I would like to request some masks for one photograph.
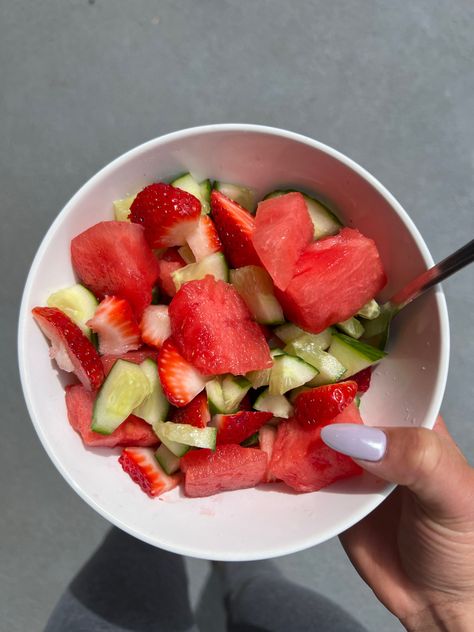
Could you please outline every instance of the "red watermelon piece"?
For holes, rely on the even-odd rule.
[[[309,492],[318,490],[338,480],[346,478],[362,473],[362,469],[349,457],[341,454],[328,447],[322,440],[320,435],[322,426],[302,427],[294,418],[279,424],[268,473],[276,478],[283,481],[298,492]],[[363,423],[356,405],[352,403],[341,413],[328,423]]]
[[[158,440],[150,425],[132,414],[110,435],[104,435],[91,430],[92,413],[95,396],[80,385],[70,385],[66,387],[65,395],[68,418],[70,424],[80,435],[85,445],[95,447],[136,446],[154,446],[158,444]]]
[[[251,448],[245,448],[239,445],[230,444],[218,445],[215,451],[206,449],[192,450],[185,454],[180,461],[181,470],[185,473],[185,492],[187,496],[196,497],[210,496],[221,491],[241,489],[255,486],[263,480],[267,466],[267,456],[262,450]]]
[[[144,309],[151,303],[153,286],[158,278],[158,263],[145,239],[144,230],[141,226],[127,222],[115,221],[97,223],[71,240],[72,265],[80,280],[101,300],[107,295],[114,295],[127,300],[133,308],[136,319],[140,318]]]
[[[244,301],[233,287],[209,275],[201,280],[188,282],[182,286],[170,303],[169,308],[172,335],[178,350],[184,358],[205,375],[215,375],[227,373],[242,375],[249,371],[270,368],[272,364],[269,348],[261,329],[253,319]]]
[[[120,359],[137,364],[141,364],[145,359],[150,358],[156,362],[158,354],[156,350],[144,347],[142,349],[125,353],[120,355],[105,355],[101,356],[101,359],[104,370],[105,376],[107,376],[117,360]]]
[[[319,240],[309,245],[303,252],[296,265],[294,275],[284,293],[276,288],[276,294],[287,318],[308,332],[319,333],[332,324],[343,321],[351,317],[383,288],[386,282],[386,277],[375,242],[354,229],[344,228],[338,235]]]
[[[303,251],[312,242],[314,230],[303,195],[297,192],[293,192],[277,197],[268,199],[259,203],[257,209],[255,227],[252,237],[254,247],[262,263],[272,278],[275,286],[284,291],[292,279],[296,264]]]
[[[171,297],[176,294],[176,287],[173,280],[172,275],[173,272],[185,266],[186,263],[179,253],[177,247],[167,249],[160,259],[158,261],[159,271],[158,284],[160,288],[167,296]]]

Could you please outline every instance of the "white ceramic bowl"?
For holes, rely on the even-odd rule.
[[[118,450],[86,449],[67,421],[62,380],[49,359],[46,341],[30,315],[31,308],[44,302],[52,291],[75,282],[69,254],[70,239],[98,221],[112,219],[112,202],[149,184],[188,170],[200,178],[206,177],[243,184],[255,189],[259,197],[276,188],[292,187],[316,192],[336,209],[345,222],[376,240],[389,278],[385,297],[433,262],[424,241],[403,208],[373,176],[344,155],[310,138],[278,129],[252,125],[234,124],[199,127],[172,133],[143,144],[110,163],[84,185],[59,214],[46,235],[33,261],[24,292],[19,321],[19,363],[24,394],[32,421],[47,453],[71,487],[107,520],[136,537],[167,550],[196,557],[220,560],[250,560],[277,556],[301,550],[335,536],[371,512],[394,488],[367,475],[338,483],[316,493],[295,494],[278,485],[224,493],[208,498],[188,499],[177,489],[159,499],[151,500],[122,472],[117,460]],[[437,288],[412,304],[395,320],[388,358],[376,369],[371,389],[363,399],[362,412],[367,423],[373,425],[420,425],[432,428],[441,403],[447,375],[449,348],[448,317],[443,293]]]

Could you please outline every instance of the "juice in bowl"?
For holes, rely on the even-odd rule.
[[[38,434],[57,467],[78,493],[111,522],[155,546],[197,557],[227,560],[265,558],[300,550],[338,534],[372,510],[392,488],[359,470],[352,461],[324,447],[319,437],[320,426],[336,418],[376,425],[434,425],[446,379],[449,337],[444,297],[439,289],[406,308],[395,322],[386,358],[369,335],[378,304],[432,262],[420,235],[398,203],[375,179],[345,156],[311,139],[273,128],[243,125],[216,125],[177,132],[142,145],[108,165],[81,189],[56,219],[41,245],[27,281],[20,318],[19,349],[23,390]],[[56,361],[48,360],[46,339],[30,314],[36,307],[36,321],[56,346]],[[59,375],[52,367],[58,361],[73,372]],[[310,453],[325,466],[314,469]],[[368,392],[368,375],[375,366]]]

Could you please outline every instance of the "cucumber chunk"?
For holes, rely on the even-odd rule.
[[[224,398],[221,379],[219,377],[215,377],[215,378],[207,382],[205,387],[207,395],[208,401],[209,410],[211,415],[218,414],[225,414],[225,407]]]
[[[172,276],[177,292],[183,284],[189,281],[202,279],[207,275],[211,275],[218,280],[228,282],[228,267],[223,254],[219,251],[206,257],[199,262],[190,264],[173,272]]]
[[[263,386],[268,386],[269,382],[270,382],[271,368],[267,369],[259,370],[248,372],[246,375],[246,377],[251,384],[252,388],[256,389]]]
[[[353,338],[358,339],[363,335],[365,330],[363,325],[354,317],[352,317],[344,321],[337,323],[336,327],[345,333]]]
[[[189,193],[194,196],[200,201],[202,214],[208,214],[210,211],[210,181],[208,180],[198,183],[194,177],[189,173],[186,173],[171,182],[171,185]]]
[[[343,225],[336,216],[323,204],[314,198],[306,194],[302,193],[305,200],[308,211],[313,224],[314,232],[314,239],[319,239],[328,236],[337,234]],[[299,192],[295,190],[278,190],[266,195],[264,199],[268,199],[281,196],[291,192]]]
[[[208,426],[204,428],[200,428],[185,424],[170,422],[158,422],[153,426],[159,432],[159,436],[167,440],[165,441],[170,441],[193,447],[215,449],[216,444],[217,428]]]
[[[337,358],[324,350],[314,351],[314,356],[311,363],[314,364],[320,373],[307,384],[311,387],[334,383],[342,379],[346,374],[346,369]]]
[[[306,333],[306,332],[292,323],[285,323],[275,328],[274,331],[277,337],[281,339],[286,344]]]
[[[254,191],[245,187],[238,185],[216,181],[214,184],[214,188],[222,193],[227,197],[234,201],[251,213],[254,213],[256,208],[256,200]]]
[[[272,325],[284,322],[284,317],[282,309],[274,294],[271,278],[264,268],[259,266],[249,265],[234,270],[230,270],[230,281],[239,293],[245,302],[250,312],[258,323]]]
[[[155,361],[150,358],[148,358],[139,365],[151,384],[152,392],[138,407],[133,410],[133,414],[151,424],[165,420],[169,410],[169,403],[163,392],[160,380],[158,374],[157,365]]]
[[[381,306],[379,315],[375,319],[369,320],[364,319],[364,326],[365,330],[363,338],[364,342],[381,350],[385,349],[389,335],[391,321],[393,317],[393,312],[390,308],[390,306],[387,307]]]
[[[293,406],[284,395],[276,394],[271,394],[269,389],[264,390],[256,400],[253,406],[255,410],[265,412],[271,412],[275,417],[284,418],[290,418],[293,414]]]
[[[333,335],[332,343],[329,349],[329,353],[339,360],[346,368],[345,379],[364,369],[376,363],[387,355],[385,352],[343,334],[338,333]]]
[[[163,445],[174,455],[179,458],[189,451],[190,447],[188,445],[168,439],[166,435],[163,431],[164,422],[160,421],[152,425],[154,431],[156,435],[160,440]]]
[[[282,355],[285,355],[285,353],[283,349],[279,348],[275,348],[270,351],[270,354],[272,358],[275,358]]]
[[[290,341],[284,348],[285,352],[295,355],[312,364],[311,360],[313,352],[317,350],[326,350],[330,345],[332,341],[332,329],[329,328],[318,334],[312,334],[304,333],[300,336]],[[307,355],[308,359],[304,356]]]
[[[119,359],[115,363],[103,384],[94,403],[91,429],[102,434],[110,434],[152,393],[152,385],[142,369],[136,364]]]
[[[169,450],[163,442],[155,452],[155,457],[158,462],[165,472],[166,474],[170,475],[174,473],[179,469],[180,463],[180,458],[178,457]]]
[[[251,387],[251,383],[244,377],[240,376],[226,375],[222,381],[222,387],[224,406],[226,414],[237,412],[241,402]]]
[[[368,320],[372,320],[378,317],[380,314],[381,309],[380,306],[375,299],[372,299],[367,303],[357,312],[357,316],[359,316]]]
[[[79,283],[70,287],[64,288],[53,293],[47,298],[47,305],[50,307],[55,307],[59,309],[64,313],[76,324],[77,324],[86,336],[91,339],[92,333],[91,329],[86,324],[88,320],[92,318],[98,305],[98,302],[93,293]]]
[[[330,331],[329,329],[319,334],[305,334],[294,340],[285,347],[285,351],[300,358],[318,370],[318,374],[308,383],[312,386],[331,383],[338,381],[344,375],[346,371],[345,367],[335,358],[321,348],[329,345],[332,340],[332,334],[329,333],[329,344],[326,338],[326,332]],[[317,338],[323,334],[325,334],[323,337]]]
[[[269,391],[271,395],[281,395],[290,390],[307,383],[317,375],[318,370],[301,359],[284,353],[274,358],[274,363],[271,372],[269,387]]]
[[[125,198],[117,200],[113,202],[115,221],[130,221],[128,217],[130,212],[130,208],[136,196],[132,195]]]

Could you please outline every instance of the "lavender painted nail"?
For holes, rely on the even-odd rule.
[[[321,431],[321,438],[328,446],[337,451],[357,459],[372,461],[378,461],[384,456],[386,449],[386,435],[382,430],[368,426],[346,423],[348,424],[336,424],[325,426]]]

